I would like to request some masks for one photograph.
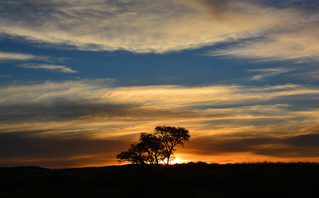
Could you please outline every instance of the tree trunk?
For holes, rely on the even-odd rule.
[[[170,157],[172,153],[171,151],[170,151],[167,157],[167,164],[168,166],[170,161]]]

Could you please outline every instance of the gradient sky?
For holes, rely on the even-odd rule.
[[[285,0],[279,1],[263,0],[96,0],[0,0],[0,166],[32,165],[55,168],[62,167],[100,166],[120,163],[115,158],[116,154],[128,148],[131,143],[137,142],[140,132],[152,132],[157,125],[168,125],[190,129],[191,139],[183,148],[178,148],[175,162],[198,161],[225,163],[271,161],[304,161],[319,162],[319,35],[319,3],[314,0]]]

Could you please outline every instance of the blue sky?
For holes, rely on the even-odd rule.
[[[137,139],[139,133],[146,131],[151,132],[156,125],[181,126],[190,129],[192,140],[176,156],[177,161],[199,160],[219,163],[268,160],[277,161],[319,161],[318,144],[312,140],[318,140],[319,119],[318,90],[319,61],[318,14],[316,1],[260,1],[179,0],[149,1],[125,0],[115,1],[109,0],[75,1],[50,0],[43,2],[35,0],[0,1],[0,108],[0,130],[1,141],[0,166],[33,165],[52,167],[65,167],[116,164],[115,155]],[[84,151],[83,145],[91,148]]]
[[[4,84],[16,81],[43,81],[50,80],[55,81],[66,80],[108,78],[116,79],[118,85],[128,85],[126,86],[140,85],[177,84],[190,86],[216,84],[229,84],[238,83],[243,84],[272,85],[290,83],[317,84],[316,78],[308,78],[304,76],[311,70],[317,72],[316,63],[310,62],[297,63],[293,61],[264,61],[260,62],[253,59],[226,58],[221,56],[208,56],[207,52],[216,49],[221,49],[223,45],[205,47],[198,49],[192,49],[173,52],[169,52],[164,54],[148,53],[137,53],[126,51],[102,51],[96,52],[70,49],[65,46],[45,46],[25,40],[11,38],[7,36],[3,36],[1,40],[1,48],[3,52],[27,55],[38,57],[33,59],[25,60],[4,60],[1,62],[3,69],[1,80]],[[56,65],[64,68],[64,70],[59,69],[31,68],[27,66]]]

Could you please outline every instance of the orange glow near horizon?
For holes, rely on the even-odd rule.
[[[135,162],[154,161],[148,154],[158,152],[163,147],[154,148],[154,139],[146,140],[153,144],[148,150],[129,145],[138,143],[141,133],[153,134],[158,126],[182,127],[189,131],[189,141],[169,149],[165,138],[160,139],[166,150],[160,156],[175,155],[175,159],[170,159],[171,164],[194,162],[218,163],[291,162],[319,162],[319,36],[319,12],[313,11],[319,6],[313,1],[261,1],[175,0],[153,1],[125,0],[68,0],[50,0],[41,3],[37,0],[0,1],[0,167],[15,166],[36,166],[54,168],[121,165],[116,156],[123,151],[132,151],[146,156],[123,155],[122,157]]]
[[[261,163],[265,162],[278,163],[296,163],[300,162],[307,163],[319,163],[319,157],[313,158],[284,158],[278,157],[264,156],[248,153],[229,154],[221,155],[209,156],[192,154],[182,153],[175,153],[175,159],[171,161],[170,165],[179,164],[186,164],[190,162],[204,162],[208,164],[225,164],[248,163]],[[124,162],[120,163],[120,162],[115,160],[112,162],[104,162],[102,158],[99,163],[93,163],[95,162],[82,164],[72,166],[73,168],[90,167],[98,167],[111,166],[116,165],[114,166],[130,164],[129,162]],[[54,167],[57,168],[66,168],[64,167]],[[162,161],[160,164],[164,164]]]
[[[318,137],[318,112],[318,108],[295,110],[289,110],[289,104],[284,103],[276,104],[267,104],[269,100],[281,98],[287,100],[295,95],[319,94],[318,90],[301,86],[291,85],[257,87],[243,86],[217,86],[195,87],[171,86],[102,87],[98,84],[84,82],[70,81],[72,82],[38,84],[34,85],[5,87],[3,103],[9,106],[14,102],[27,106],[37,99],[40,105],[33,107],[41,111],[47,108],[55,108],[55,98],[63,98],[66,102],[66,120],[59,112],[61,107],[57,105],[58,111],[40,119],[31,115],[26,119],[18,119],[8,116],[13,122],[4,122],[0,127],[3,136],[15,141],[11,143],[19,146],[19,142],[24,141],[31,153],[24,153],[23,147],[19,149],[19,155],[4,160],[4,164],[31,165],[50,167],[73,167],[119,165],[115,158],[116,154],[127,149],[130,144],[137,142],[141,132],[153,133],[154,127],[164,125],[168,126],[183,127],[189,130],[191,136],[190,141],[185,143],[185,147],[177,147],[176,159],[171,163],[183,163],[201,161],[209,163],[235,163],[273,161],[290,162],[304,161],[318,162],[317,143],[312,141],[312,145],[308,146],[304,142]],[[52,155],[40,153],[38,156],[39,150],[48,152]],[[237,105],[249,103],[255,101],[253,105]],[[73,104],[74,97],[77,105]]]

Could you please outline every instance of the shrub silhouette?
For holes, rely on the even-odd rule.
[[[141,133],[140,136],[139,143],[130,145],[129,149],[120,153],[116,156],[120,161],[128,161],[134,164],[159,164],[161,161],[168,165],[172,160],[174,155],[173,155],[176,150],[176,145],[184,145],[184,142],[188,141],[190,137],[189,132],[187,129],[181,127],[161,126],[156,126],[154,134],[146,133]]]

